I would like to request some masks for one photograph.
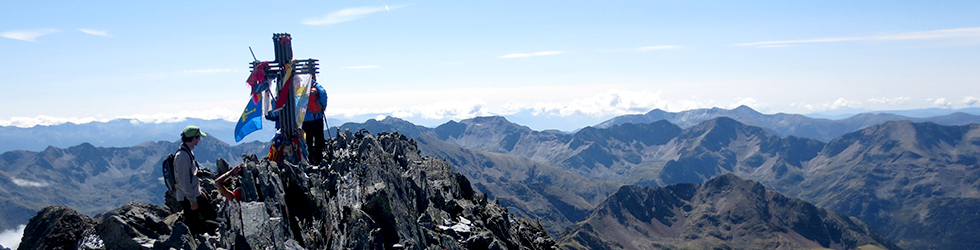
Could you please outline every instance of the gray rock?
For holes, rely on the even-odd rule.
[[[172,226],[172,234],[163,236],[154,244],[152,249],[197,249],[198,244],[187,227],[181,222],[179,222]]]
[[[25,229],[21,242],[17,249],[30,250],[39,249],[76,249],[79,241],[89,232],[93,231],[96,224],[95,220],[70,208],[62,206],[50,206],[40,210],[35,217],[31,218]]]

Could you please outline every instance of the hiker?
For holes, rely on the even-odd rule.
[[[215,180],[215,184],[220,194],[225,197],[229,201],[235,201],[242,202],[241,187],[234,188],[234,191],[229,191],[226,185],[229,181],[229,179],[235,179],[231,176],[239,175],[245,163],[243,163],[229,170],[220,176]]]
[[[311,165],[320,165],[323,155],[325,141],[324,136],[324,113],[327,103],[327,95],[325,90],[315,80],[311,89],[310,96],[303,124],[302,129],[306,135],[305,139],[309,155],[308,159]]]
[[[200,167],[193,153],[194,148],[206,134],[200,131],[200,128],[196,126],[187,126],[181,134],[182,143],[179,151],[175,154],[174,165],[174,175],[177,184],[176,197],[183,209],[184,222],[194,235],[199,235],[208,232],[213,234],[218,227],[214,225],[217,214],[206,193],[201,191],[200,181],[197,175]]]

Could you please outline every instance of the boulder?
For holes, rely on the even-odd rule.
[[[86,232],[92,232],[96,224],[95,220],[70,208],[63,206],[50,206],[39,211],[35,217],[31,218],[24,231],[24,235],[17,249],[29,250],[54,249],[76,249],[79,241],[86,235]]]

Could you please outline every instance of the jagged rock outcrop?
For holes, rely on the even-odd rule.
[[[30,220],[26,227],[20,245],[16,248],[22,250],[65,249],[76,249],[77,242],[87,235],[92,233],[92,229],[97,222],[93,219],[70,208],[62,206],[51,206],[43,209],[37,213],[37,215]]]
[[[169,208],[141,203],[133,203],[101,214],[92,219],[64,207],[48,207],[31,220],[28,230],[33,237],[24,239],[21,249],[51,249],[54,242],[69,249],[236,249],[554,249],[555,241],[549,237],[542,225],[528,220],[512,218],[500,204],[474,192],[467,178],[453,170],[445,161],[421,156],[414,142],[399,134],[382,134],[376,137],[366,132],[352,133],[348,132],[329,140],[328,161],[319,166],[285,164],[281,165],[250,155],[243,156],[246,166],[238,181],[242,188],[243,202],[235,202],[217,198],[220,227],[215,235],[192,236],[180,220],[181,213],[170,214]],[[201,179],[206,192],[217,197],[213,181],[217,173]],[[44,229],[65,224],[64,220],[73,223],[75,231],[48,231]],[[66,214],[55,217],[51,214]]]
[[[562,247],[569,249],[812,249],[816,248],[855,249],[862,247],[893,249],[900,249],[857,220],[835,214],[798,199],[789,198],[765,188],[759,183],[742,179],[732,174],[725,174],[701,184],[676,184],[661,188],[637,186],[624,186],[595,209],[588,219],[571,227],[561,239]]]

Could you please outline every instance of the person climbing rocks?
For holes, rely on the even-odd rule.
[[[185,225],[190,229],[193,234],[198,235],[206,233],[214,233],[217,228],[215,220],[217,216],[217,212],[210,202],[210,199],[207,194],[201,191],[200,181],[198,177],[199,164],[196,160],[193,151],[203,137],[208,136],[196,126],[187,126],[181,134],[181,138],[182,142],[178,151],[175,155],[174,162],[174,175],[177,183],[176,198],[182,206]]]
[[[311,165],[320,165],[323,158],[324,145],[326,142],[324,138],[324,113],[327,103],[327,95],[325,90],[314,80],[303,124],[302,129],[306,135],[305,139],[309,155],[308,160]]]
[[[233,181],[235,177],[241,173],[244,163],[243,163],[229,170],[220,176],[215,180],[215,184],[220,194],[225,197],[227,201],[236,201],[241,202],[242,200],[241,188],[240,186],[234,189],[233,191],[229,191],[227,185]]]

